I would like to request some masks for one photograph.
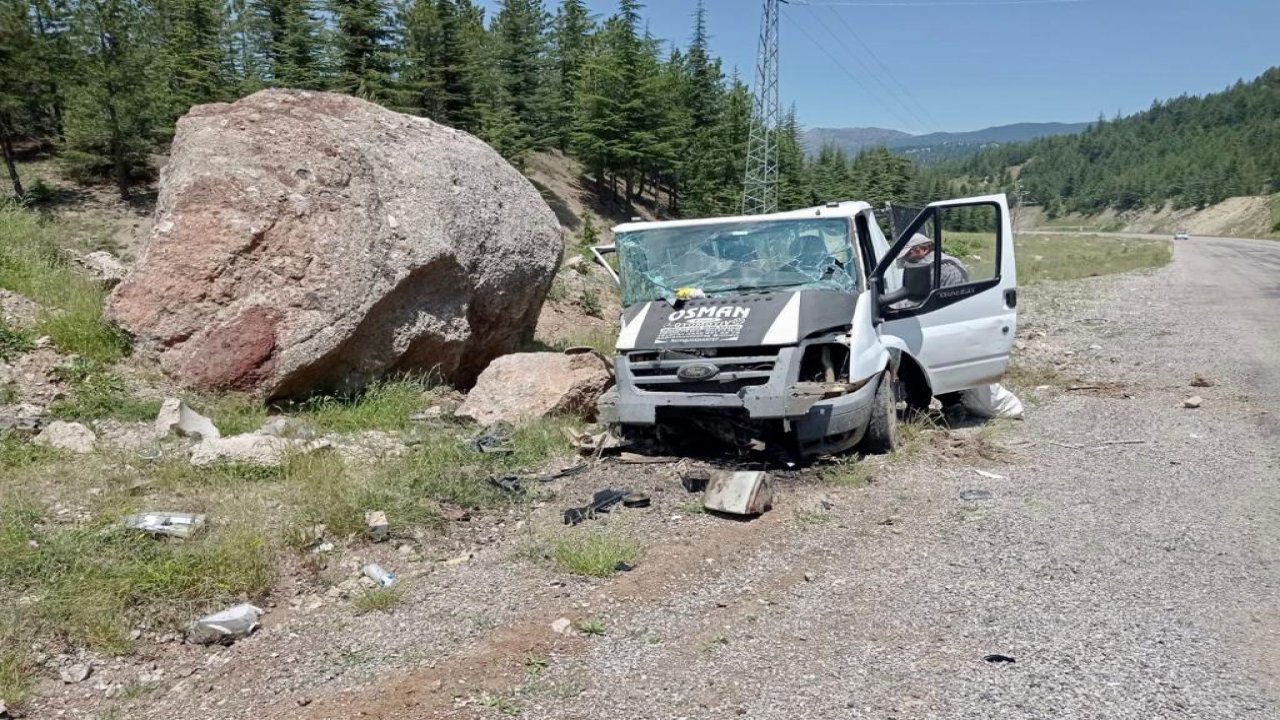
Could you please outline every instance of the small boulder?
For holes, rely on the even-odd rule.
[[[67,684],[74,684],[82,682],[90,676],[92,672],[92,668],[88,664],[82,663],[76,663],[60,670],[59,674],[62,681]]]
[[[155,422],[156,431],[163,436],[172,433],[182,437],[191,437],[199,440],[221,438],[220,432],[211,420],[190,408],[177,398],[168,398],[164,400]]]
[[[109,252],[103,251],[97,251],[88,254],[81,258],[81,262],[91,276],[109,288],[119,284],[127,274],[128,270],[121,261]]]
[[[572,623],[568,618],[562,617],[551,623],[551,628],[553,632],[563,635],[568,634],[572,634]]]
[[[221,462],[249,464],[270,467],[279,466],[287,455],[297,452],[304,453],[330,446],[326,441],[303,441],[256,434],[243,434],[224,438],[210,438],[202,440],[193,447],[190,461],[193,466],[204,467]]]
[[[37,444],[80,454],[93,453],[97,436],[88,428],[80,423],[60,421],[53,421],[46,426],[32,441]]]
[[[1196,409],[1201,407],[1203,400],[1199,395],[1185,399],[1183,402],[1183,407],[1189,409]]]
[[[565,354],[541,352],[512,354],[498,358],[486,368],[460,408],[455,412],[457,416],[470,418],[485,426],[500,422],[519,423],[546,416],[560,414],[575,414],[593,420],[597,400],[613,381],[610,369],[603,359],[592,353]]]

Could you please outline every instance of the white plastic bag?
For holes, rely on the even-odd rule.
[[[962,392],[962,405],[972,415],[982,418],[1001,418],[1022,419],[1023,407],[1019,399],[1012,393],[999,384],[991,384],[985,386],[969,389]]]

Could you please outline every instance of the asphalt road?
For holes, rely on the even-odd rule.
[[[1027,354],[1056,365],[1059,374],[1106,386],[1103,392],[1050,391],[1030,407],[1026,421],[999,434],[1011,454],[999,461],[927,451],[915,462],[890,466],[870,488],[829,494],[823,506],[774,510],[795,515],[787,530],[720,563],[710,579],[664,597],[598,609],[611,631],[551,660],[536,687],[573,687],[565,697],[541,695],[532,684],[512,695],[522,716],[566,718],[1278,718],[1280,709],[1280,444],[1275,417],[1280,386],[1280,243],[1199,237],[1177,245],[1174,263],[1159,271],[1028,290],[1022,318]],[[991,491],[991,501],[963,501],[961,490]],[[1205,400],[1199,409],[1185,409],[1181,402],[1194,392]],[[1189,387],[1196,374],[1212,379],[1211,387]],[[1015,662],[984,660],[999,654]]]

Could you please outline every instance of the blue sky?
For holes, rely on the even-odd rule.
[[[780,81],[783,104],[795,103],[802,124],[813,127],[879,126],[916,132],[969,130],[1022,121],[1085,121],[1145,109],[1155,99],[1217,91],[1241,78],[1251,79],[1280,60],[1280,0],[848,0],[809,0],[809,4],[782,7]],[[713,51],[749,79],[753,75],[761,0],[705,0]],[[661,38],[688,43],[694,0],[649,0],[643,12],[652,33]],[[587,5],[602,18],[616,10],[616,0],[587,0]],[[480,4],[494,9],[498,0],[481,0]],[[560,0],[544,0],[551,10]]]

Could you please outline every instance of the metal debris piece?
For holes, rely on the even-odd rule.
[[[629,491],[614,489],[605,489],[596,492],[593,496],[592,501],[585,506],[567,509],[563,512],[564,523],[570,525],[577,525],[585,520],[594,518],[598,514],[608,513],[612,507],[622,501]]]
[[[365,514],[365,520],[368,534],[373,542],[381,542],[386,541],[389,537],[389,524],[386,515],[384,511],[367,511]]]
[[[205,644],[219,643],[229,645],[237,639],[251,634],[258,626],[263,610],[250,604],[241,604],[220,612],[203,617],[195,622],[189,633],[189,638],[194,642]]]
[[[491,476],[487,479],[490,483],[503,490],[508,492],[517,493],[521,492],[521,476],[517,475],[505,475],[501,476]]]
[[[985,478],[992,479],[1001,480],[1006,479],[1005,476],[990,472],[978,469],[974,471],[980,476]]]
[[[678,458],[671,456],[653,456],[630,452],[621,452],[617,458],[620,462],[628,464],[664,464],[677,462]]]
[[[758,515],[772,508],[773,494],[767,479],[767,473],[760,471],[716,471],[712,476],[704,494],[703,503],[705,508],[712,511],[747,516]]]
[[[590,466],[585,462],[580,462],[575,464],[564,467],[559,470],[549,473],[539,477],[539,482],[548,482],[580,473],[586,470]]]
[[[990,663],[1015,663],[1016,659],[1010,656],[999,654],[991,654],[984,657],[983,660]]]
[[[961,500],[970,501],[981,501],[993,499],[993,495],[990,491],[977,489],[966,490],[961,491],[959,496]]]
[[[198,514],[150,511],[125,517],[122,522],[126,526],[155,535],[161,535],[182,538],[188,538],[193,534],[203,525],[206,515]]]
[[[651,501],[649,494],[637,492],[632,492],[625,495],[622,499],[623,507],[634,508],[650,507]]]

